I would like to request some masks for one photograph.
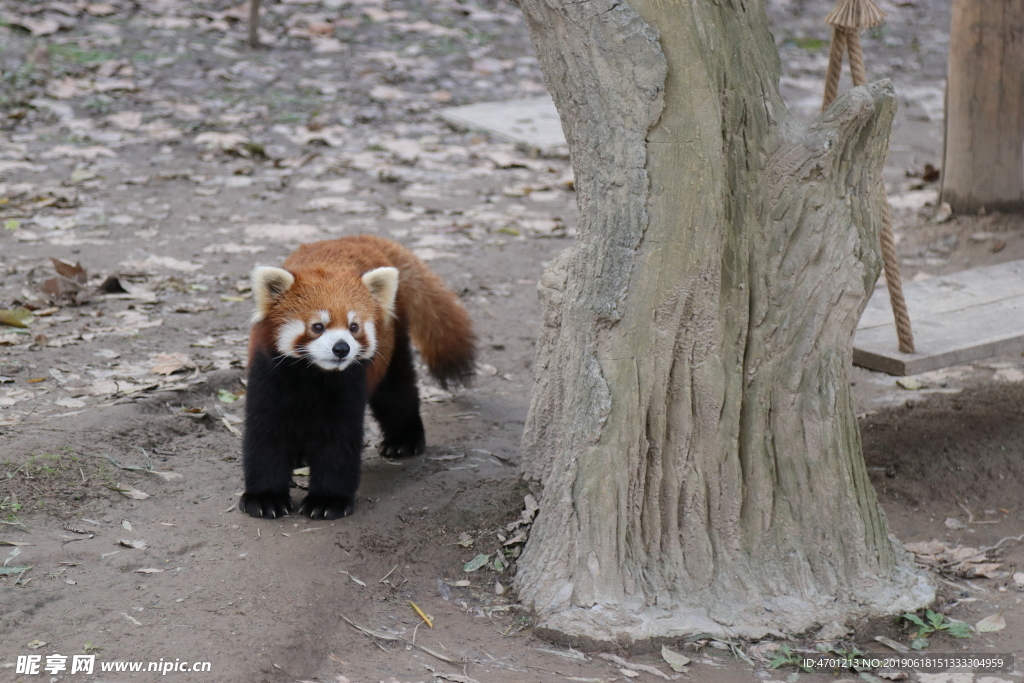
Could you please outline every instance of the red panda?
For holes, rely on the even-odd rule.
[[[455,296],[416,256],[396,242],[365,235],[303,245],[286,259],[282,268],[258,267],[252,273],[252,290],[256,306],[250,338],[243,460],[245,488],[238,507],[251,516],[276,518],[291,511],[290,489],[292,469],[303,462],[310,467],[309,490],[299,512],[315,519],[334,519],[352,514],[360,476],[364,413],[367,402],[384,435],[380,450],[384,457],[409,457],[423,453],[425,445],[410,338],[418,348],[430,373],[444,386],[454,383],[467,384],[474,368],[475,342],[470,318]]]

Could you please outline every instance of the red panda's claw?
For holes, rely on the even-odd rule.
[[[383,457],[389,459],[400,459],[414,457],[420,455],[425,452],[425,441],[422,436],[418,436],[411,439],[401,439],[403,440],[385,438],[382,442],[379,448],[379,454]]]
[[[246,514],[255,517],[274,519],[286,516],[292,509],[292,503],[289,495],[270,493],[257,494],[243,493],[239,501],[239,509]]]
[[[302,503],[299,510],[300,513],[316,520],[330,520],[337,519],[351,515],[356,507],[354,497],[346,496],[315,495],[310,493]]]

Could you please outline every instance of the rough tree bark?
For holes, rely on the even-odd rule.
[[[942,201],[948,202],[956,213],[977,213],[983,210],[1024,211],[1024,4],[1016,0],[954,0],[952,11],[946,105],[944,159],[942,171]]]
[[[518,567],[517,588],[544,628],[582,640],[624,643],[703,632],[751,637],[801,631],[855,614],[895,612],[928,604],[935,591],[888,532],[865,469],[848,383],[853,331],[880,270],[876,236],[882,200],[880,177],[896,102],[888,81],[853,89],[806,128],[792,120],[777,91],[779,64],[762,3],[755,0],[632,0],[522,0],[523,9],[570,145],[580,209],[578,241],[545,269],[540,286],[544,315],[536,362],[536,383],[523,440],[524,475],[542,489],[540,513]]]

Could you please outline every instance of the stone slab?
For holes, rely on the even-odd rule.
[[[1024,259],[903,284],[915,340],[915,354],[904,354],[898,351],[894,319],[891,310],[887,288],[881,284],[876,290],[862,316],[855,336],[853,358],[855,365],[893,375],[910,375],[974,361],[1001,354],[1024,352]]]
[[[556,108],[549,95],[535,98],[476,104],[445,109],[440,112],[441,118],[458,126],[487,133],[501,140],[521,144],[546,152],[563,152],[567,145]]]

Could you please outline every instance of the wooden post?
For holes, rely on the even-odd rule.
[[[1024,210],[1024,3],[1019,0],[953,0],[946,105],[945,143],[941,197],[958,213],[975,213],[992,210],[1017,212]]]
[[[260,0],[250,0],[249,10],[248,33],[248,42],[250,47],[254,49],[260,47],[259,34],[259,20]]]

